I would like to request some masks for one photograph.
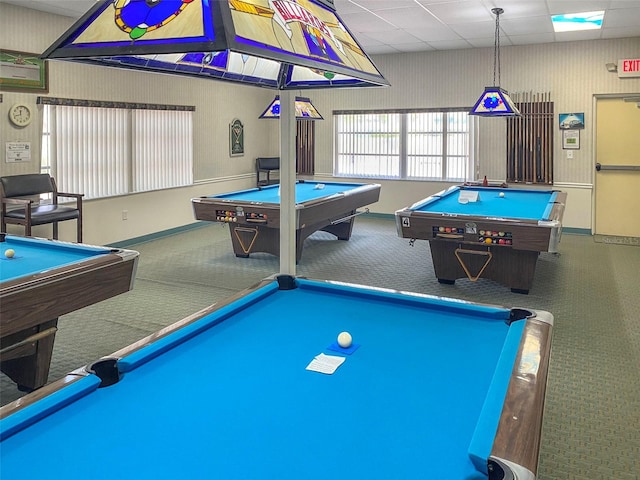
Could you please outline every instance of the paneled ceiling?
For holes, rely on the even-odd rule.
[[[500,7],[505,11],[500,17],[500,42],[502,46],[630,37],[640,37],[640,0],[335,0],[337,11],[349,29],[356,37],[368,54],[376,54],[492,47],[495,40],[495,15],[490,11],[495,7]],[[550,15],[582,12],[605,10],[602,29],[559,33],[554,33]],[[0,3],[7,3],[56,14],[79,18],[96,0],[0,0]]]

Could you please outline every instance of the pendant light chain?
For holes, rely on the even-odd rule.
[[[496,15],[495,29],[494,50],[494,60],[493,83],[494,86],[500,86],[500,43],[499,20],[499,16],[505,11],[501,8],[494,8],[490,11]],[[497,72],[498,83],[496,83],[496,70]]]

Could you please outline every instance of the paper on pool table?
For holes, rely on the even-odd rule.
[[[474,203],[481,199],[478,191],[465,190],[461,190],[459,194],[458,202],[462,204],[473,203]]]
[[[326,374],[333,374],[337,369],[346,359],[345,357],[326,355],[324,353],[320,353],[307,365],[306,370],[308,370]]]

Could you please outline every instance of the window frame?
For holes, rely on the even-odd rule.
[[[461,182],[473,180],[476,168],[478,123],[475,117],[469,116],[467,107],[453,107],[451,108],[442,108],[375,110],[336,110],[332,112],[333,124],[333,176],[340,178],[361,178],[387,180],[400,180],[442,182]],[[339,164],[341,139],[340,138],[345,132],[340,131],[341,125],[338,117],[349,115],[399,115],[398,150],[398,175],[387,175],[378,173],[368,174],[361,171],[350,173],[343,171]],[[436,133],[442,136],[441,147],[441,153],[438,157],[440,162],[440,176],[417,176],[409,175],[409,161],[415,154],[409,154],[409,135],[417,132],[408,132],[409,114],[439,114],[442,118],[442,129],[429,134]],[[465,132],[467,141],[466,155],[449,155],[448,141],[452,135],[458,135]],[[447,127],[449,123],[448,116],[452,113],[466,115],[467,123],[467,131],[450,131]],[[464,176],[450,176],[447,160],[454,157],[465,158]]]

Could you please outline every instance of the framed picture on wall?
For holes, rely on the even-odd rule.
[[[229,128],[230,130],[230,156],[240,156],[244,155],[244,128],[242,122],[238,119],[234,119],[231,123]]]
[[[39,58],[39,54],[30,53],[4,49],[0,49],[0,90],[8,91],[21,92],[48,93],[48,65],[46,61]]]
[[[562,130],[563,149],[580,149],[580,130]]]
[[[559,126],[561,130],[584,129],[585,125],[584,120],[584,113],[563,113],[559,115]]]

